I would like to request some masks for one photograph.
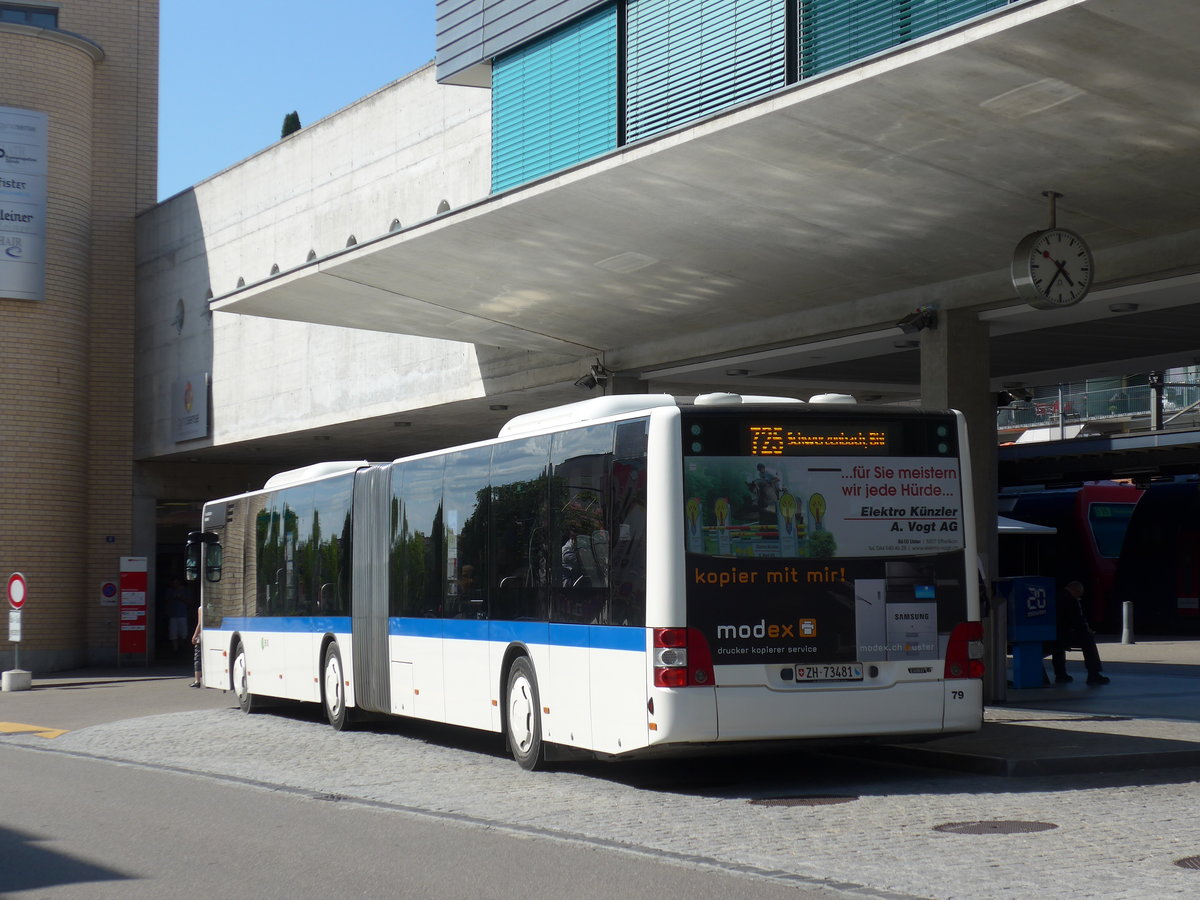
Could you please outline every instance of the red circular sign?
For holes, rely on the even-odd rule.
[[[26,596],[26,582],[24,576],[20,573],[14,573],[9,576],[7,584],[7,595],[11,607],[18,610],[22,608],[24,604]]]

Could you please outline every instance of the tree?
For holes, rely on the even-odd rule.
[[[293,111],[285,115],[283,122],[281,133],[281,138],[284,138],[301,129],[301,122],[297,111]]]

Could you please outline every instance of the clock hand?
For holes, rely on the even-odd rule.
[[[1074,287],[1074,283],[1065,268],[1065,261],[1061,261],[1054,259],[1050,256],[1049,252],[1044,250],[1042,254],[1044,258],[1054,263],[1057,269],[1046,286],[1047,292],[1059,275],[1063,276],[1070,286]]]
[[[1061,273],[1066,280],[1073,288],[1074,282],[1065,269],[1065,261],[1060,261],[1054,260],[1058,273]]]
[[[1051,258],[1048,252],[1044,251],[1042,252],[1043,257],[1055,263],[1056,267],[1056,270],[1045,286],[1044,291],[1048,293],[1060,274],[1064,274],[1062,268],[1061,264]]]

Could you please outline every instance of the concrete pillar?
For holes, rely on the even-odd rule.
[[[0,676],[0,688],[5,692],[31,690],[32,682],[32,673],[27,670],[12,669],[3,672]]]
[[[990,585],[996,576],[997,552],[997,440],[994,397],[990,389],[989,327],[974,312],[967,310],[938,311],[936,325],[921,332],[921,398],[923,407],[952,408],[962,412],[966,420],[969,444],[968,453],[973,482],[974,521],[981,563]],[[1006,637],[1000,615],[985,620],[985,700],[990,703],[1002,702],[1006,695]]]

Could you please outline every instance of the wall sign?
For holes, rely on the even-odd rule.
[[[147,650],[147,596],[148,578],[146,557],[121,557],[119,579],[119,630],[118,653],[123,654],[145,654]]]
[[[176,379],[173,383],[172,394],[172,437],[175,442],[204,438],[208,435],[208,375],[204,372],[199,372]]]
[[[0,297],[16,299],[45,300],[45,258],[47,194],[48,116],[43,112],[0,106]]]

